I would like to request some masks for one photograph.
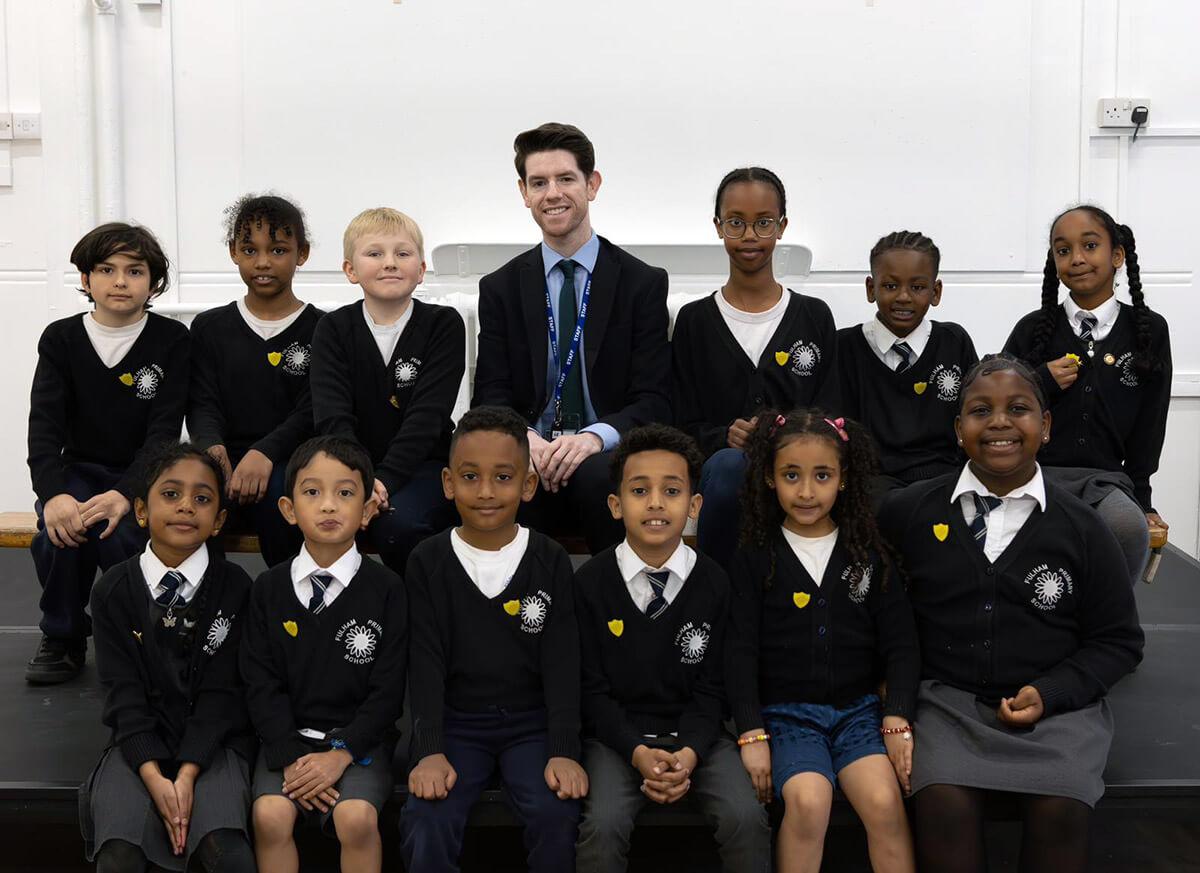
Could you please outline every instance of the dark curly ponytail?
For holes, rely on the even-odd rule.
[[[747,472],[742,494],[740,542],[744,545],[766,547],[786,517],[773,488],[768,484],[773,478],[775,458],[780,447],[795,438],[825,439],[837,450],[845,490],[840,492],[829,516],[840,530],[839,539],[857,565],[851,580],[857,582],[864,569],[872,564],[871,552],[878,554],[883,562],[882,586],[886,587],[890,571],[897,563],[894,551],[879,533],[871,500],[871,481],[878,468],[875,446],[870,433],[859,423],[846,418],[841,429],[849,439],[843,440],[827,412],[812,407],[782,414],[776,410],[768,410],[759,414],[756,426],[746,444]],[[774,561],[764,585],[769,588],[774,574]]]
[[[1126,225],[1118,225],[1117,229],[1125,254],[1125,266],[1131,301],[1133,306],[1136,325],[1136,342],[1134,360],[1135,369],[1140,375],[1150,376],[1162,371],[1162,362],[1154,358],[1151,353],[1151,322],[1142,287],[1139,263],[1134,235],[1130,227]]]
[[[1037,322],[1034,329],[1029,356],[1030,363],[1036,366],[1047,360],[1047,349],[1052,335],[1058,308],[1058,294],[1059,284],[1052,246],[1048,251],[1043,273],[1041,305]]]

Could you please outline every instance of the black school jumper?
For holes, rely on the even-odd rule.
[[[737,418],[749,419],[765,408],[789,410],[818,405],[836,413],[840,407],[835,326],[829,307],[821,300],[788,290],[789,302],[776,331],[759,361],[752,363],[723,320],[713,294],[685,305],[677,316],[671,344],[675,425],[696,439],[706,457],[727,446],[728,426]]]
[[[586,732],[617,752],[626,763],[647,735],[663,736],[677,731],[679,747],[690,747],[702,761],[719,735],[722,710],[723,639],[729,604],[729,584],[724,572],[715,562],[701,554],[681,590],[664,612],[652,620],[633,602],[615,556],[615,547],[610,547],[580,567],[575,577],[583,670],[583,708]]]
[[[262,741],[265,760],[270,770],[281,770],[312,750],[297,731],[302,728],[337,733],[356,760],[386,741],[394,743],[395,722],[402,710],[408,650],[408,622],[406,589],[398,576],[364,555],[359,571],[335,600],[315,616],[296,597],[288,561],[261,574],[253,585],[249,621],[240,660],[251,719]]]
[[[271,339],[264,340],[245,322],[236,302],[198,314],[192,322],[192,378],[187,421],[191,439],[203,448],[224,444],[234,465],[252,448],[267,456],[276,466],[285,465],[296,447],[312,435],[314,428],[308,375],[313,332],[323,313],[308,304],[292,324]]]
[[[909,483],[941,475],[962,466],[953,422],[958,413],[960,390],[964,377],[979,359],[970,337],[962,327],[953,323],[932,321],[930,337],[920,357],[901,373],[893,370],[880,359],[864,335],[861,324],[837,331],[838,368],[843,403],[841,413],[863,424],[873,434],[879,450],[881,473]]]
[[[1047,716],[1081,708],[1095,701],[1141,660],[1144,639],[1124,563],[1115,539],[1092,509],[1054,485],[1046,483],[1046,510],[1036,509],[994,564],[989,562],[965,522],[959,501],[949,501],[960,474],[954,473],[892,493],[880,513],[883,532],[902,554],[921,645],[922,676],[974,694],[991,705],[1016,694],[1023,685],[1032,685],[1040,692]]]
[[[728,670],[726,682],[738,733],[762,727],[763,705],[800,702],[844,707],[866,695],[876,693],[881,677],[888,682],[883,714],[912,717],[920,667],[913,614],[896,570],[889,574],[886,591],[882,590],[882,565],[876,559],[856,584],[850,581],[855,564],[839,538],[818,587],[793,552],[780,530],[775,532],[766,548],[743,547],[735,555],[729,572],[732,589],[731,621],[726,644]]]
[[[448,530],[419,544],[410,557],[406,577],[412,599],[413,635],[410,679],[413,721],[412,761],[443,752],[443,719],[447,708],[464,713],[484,713],[499,709],[515,712],[545,710],[547,714],[547,756],[580,759],[580,651],[574,604],[572,568],[566,552],[553,540],[531,529],[527,549],[506,589],[490,600],[474,584],[454,554]]]
[[[1031,313],[1020,319],[1003,349],[1023,359],[1037,371],[1053,417],[1053,439],[1039,452],[1039,461],[1046,466],[1083,467],[1125,472],[1133,482],[1134,497],[1145,512],[1153,512],[1150,478],[1157,471],[1164,438],[1171,392],[1172,368],[1169,332],[1165,318],[1150,310],[1151,358],[1162,363],[1162,372],[1148,378],[1138,373],[1133,363],[1137,340],[1136,317],[1132,306],[1119,302],[1119,315],[1106,339],[1094,343],[1094,356],[1088,356],[1087,344],[1074,334],[1062,305],[1056,311],[1053,330],[1042,361],[1028,360],[1040,312]],[[1082,362],[1076,383],[1064,390],[1058,387],[1045,364],[1070,352],[1079,355]]]

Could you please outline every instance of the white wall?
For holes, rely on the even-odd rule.
[[[934,0],[764,0],[748,6],[713,0],[674,4],[611,0],[603,5],[525,0],[362,0],[338,5],[314,0],[163,0],[162,7],[115,0],[120,81],[121,183],[116,200],[99,197],[103,172],[91,144],[93,110],[95,12],[88,0],[0,0],[0,111],[41,111],[43,141],[0,143],[0,164],[12,162],[14,186],[0,189],[0,354],[7,421],[0,442],[0,510],[30,505],[23,434],[36,339],[44,323],[79,309],[67,255],[78,236],[113,209],[156,230],[180,271],[167,301],[196,307],[233,298],[238,282],[221,244],[221,210],[244,191],[272,188],[293,196],[307,209],[316,246],[296,285],[308,300],[352,299],[339,271],[341,230],[366,205],[393,204],[420,219],[429,243],[534,241],[538,235],[516,193],[510,143],[516,131],[548,119],[573,120],[593,137],[604,182],[592,212],[597,229],[619,243],[711,242],[711,195],[722,173],[737,164],[760,163],[778,170],[790,188],[791,240],[814,249],[814,271],[803,287],[829,302],[842,325],[870,315],[860,291],[867,250],[878,236],[900,227],[924,230],[942,248],[946,295],[938,317],[966,324],[981,351],[998,349],[1015,318],[1037,305],[1048,220],[1065,206],[1082,199],[1102,203],[1136,230],[1148,300],[1175,325],[1176,391],[1156,503],[1172,526],[1172,541],[1195,554],[1200,523],[1200,347],[1184,339],[1197,288],[1193,206],[1200,198],[1200,65],[1192,43],[1200,28],[1200,6],[1184,0],[1012,0],[1003,4]],[[1094,130],[1096,99],[1102,96],[1150,97],[1153,123],[1136,142]],[[460,281],[435,277],[425,287],[432,294],[463,290]]]

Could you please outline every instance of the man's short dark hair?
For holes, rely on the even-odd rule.
[[[526,460],[529,458],[528,426],[525,420],[513,410],[506,407],[494,406],[481,406],[470,410],[461,417],[452,435],[449,453],[452,457],[455,447],[460,438],[470,433],[484,431],[496,432],[513,437]]]
[[[288,463],[285,476],[285,495],[294,500],[294,490],[299,472],[311,463],[318,454],[324,454],[340,462],[350,469],[360,474],[365,492],[364,501],[370,499],[375,477],[372,463],[369,454],[357,441],[338,436],[326,435],[311,438],[300,445],[293,453]]]
[[[117,254],[129,254],[146,261],[150,274],[150,300],[167,291],[169,275],[169,262],[155,236],[147,228],[122,222],[111,222],[99,226],[88,232],[77,242],[70,255],[70,262],[83,274],[90,274],[97,265]],[[78,289],[91,300],[91,295],[86,289]]]
[[[558,150],[568,151],[574,156],[580,170],[585,177],[590,176],[595,168],[595,154],[593,145],[586,135],[578,128],[573,125],[554,122],[550,122],[518,134],[514,142],[515,157],[514,162],[519,177],[523,182],[526,177],[526,160],[530,154]]]
[[[689,436],[676,428],[660,424],[651,424],[634,428],[625,434],[614,452],[609,468],[610,478],[614,493],[618,494],[628,458],[637,453],[653,451],[666,451],[681,456],[686,462],[691,489],[694,494],[698,489],[704,459],[695,441]]]

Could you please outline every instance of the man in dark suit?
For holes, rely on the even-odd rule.
[[[472,405],[507,405],[526,418],[530,428],[531,460],[544,485],[522,518],[532,526],[545,530],[564,518],[564,508],[581,526],[593,553],[622,540],[624,527],[608,512],[608,455],[625,432],[639,424],[670,421],[667,273],[647,265],[593,232],[588,211],[601,183],[591,142],[576,126],[549,123],[517,135],[514,145],[519,189],[543,235],[543,242],[480,280],[479,311],[480,330]]]

